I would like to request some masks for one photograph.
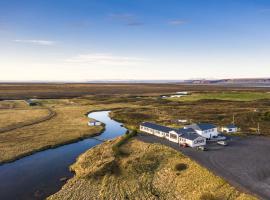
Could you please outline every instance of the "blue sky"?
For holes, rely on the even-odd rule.
[[[79,81],[113,79],[175,79],[212,78],[270,77],[270,51],[269,47],[270,39],[270,0],[264,0],[127,0],[4,0],[0,0],[0,80],[23,81],[39,80],[44,81]]]

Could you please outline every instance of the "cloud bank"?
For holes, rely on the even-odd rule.
[[[51,46],[55,45],[55,41],[45,40],[22,40],[16,39],[18,40],[14,40],[14,42],[22,43],[31,44],[43,46]]]
[[[93,54],[82,54],[78,55],[66,60],[66,62],[73,63],[90,64],[97,65],[116,66],[124,66],[135,65],[140,63],[144,61],[144,59],[132,57],[118,56],[117,56],[110,54],[95,53]]]

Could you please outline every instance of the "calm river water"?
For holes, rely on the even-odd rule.
[[[42,151],[7,164],[0,165],[0,200],[20,200],[43,199],[59,190],[64,183],[59,180],[64,177],[70,178],[74,175],[69,170],[69,166],[76,161],[76,158],[85,151],[103,142],[89,138],[81,141],[66,145],[64,145],[54,149],[50,149]],[[101,135],[96,137],[103,140],[115,138],[125,133],[126,129],[119,123],[113,120],[109,116],[109,111],[100,111],[91,113],[88,116],[102,122],[106,125],[106,129]]]

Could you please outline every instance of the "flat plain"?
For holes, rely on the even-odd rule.
[[[198,86],[170,84],[60,84],[9,84],[0,86],[0,98],[6,101],[0,101],[0,114],[1,128],[12,127],[27,124],[27,126],[18,127],[13,130],[0,133],[0,162],[9,162],[27,155],[46,149],[69,143],[98,134],[102,131],[103,127],[88,127],[87,113],[96,110],[111,110],[111,118],[121,122],[130,129],[137,129],[139,124],[144,121],[150,121],[177,128],[186,125],[178,122],[179,119],[186,119],[188,123],[197,122],[209,122],[220,126],[230,124],[234,116],[235,122],[242,130],[237,134],[244,138],[249,135],[260,136],[270,136],[270,101],[268,88],[246,88],[207,86]],[[129,159],[134,159],[135,153],[141,161],[133,164],[146,170],[143,178],[134,173],[131,177],[124,176],[116,177],[108,173],[102,178],[102,182],[96,182],[91,186],[88,179],[78,175],[82,167],[87,171],[96,167],[80,158],[72,168],[76,173],[75,179],[71,179],[62,191],[51,198],[57,198],[66,193],[65,189],[74,189],[77,185],[80,189],[73,195],[84,195],[85,191],[100,190],[109,195],[111,190],[107,181],[115,181],[115,187],[120,188],[128,181],[132,182],[133,191],[127,188],[129,198],[133,196],[138,188],[142,187],[144,192],[140,194],[142,198],[147,197],[155,199],[158,194],[161,200],[175,197],[169,195],[174,189],[176,197],[183,188],[182,198],[191,199],[188,193],[193,191],[200,199],[221,199],[224,195],[229,199],[241,199],[254,198],[240,192],[228,184],[191,160],[185,157],[184,161],[188,164],[187,175],[182,177],[178,172],[174,172],[170,162],[175,166],[178,157],[180,162],[184,155],[172,151],[168,148],[160,145],[153,147],[135,140],[123,147],[123,149],[130,149],[136,153],[128,152],[128,156],[121,159],[119,166],[125,173],[129,173]],[[170,185],[171,189],[162,185],[163,179],[156,179],[160,187],[152,193],[147,192],[152,185],[147,182],[148,178],[158,177],[168,170],[175,182]],[[173,159],[161,158],[158,168],[151,169],[153,156],[152,148],[156,150],[155,155],[158,159],[162,151],[170,156],[173,155]],[[172,94],[180,91],[189,91],[191,95],[185,97],[162,99],[161,95]],[[210,183],[205,185],[205,193],[194,189],[208,178],[197,178],[203,176],[210,178]],[[38,106],[29,106],[21,99],[34,98],[39,102]],[[109,150],[103,153],[110,159],[114,158],[111,154],[111,143],[102,146]],[[183,182],[190,184],[187,177],[191,176],[197,185],[192,186],[192,191]],[[52,117],[44,121],[39,121],[51,112],[55,113]],[[146,151],[149,147],[149,157],[139,154],[140,151]],[[90,159],[97,159],[92,154],[87,152],[84,156]],[[121,191],[118,198],[126,196],[125,191]],[[143,185],[137,185],[136,181],[138,178]],[[177,184],[180,188],[175,188],[173,184]],[[113,197],[117,197],[117,193],[112,193]],[[259,123],[260,131],[256,131]],[[102,165],[109,160],[104,159]],[[146,168],[149,161],[150,168]],[[9,99],[19,99],[14,101]]]

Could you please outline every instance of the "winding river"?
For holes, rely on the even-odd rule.
[[[13,162],[1,165],[0,166],[0,200],[18,200],[43,199],[60,190],[64,183],[63,178],[67,179],[72,177],[74,175],[69,170],[69,166],[76,161],[76,158],[85,151],[97,145],[102,143],[100,140],[89,138],[70,144],[61,146],[57,148],[45,150],[23,158]],[[113,120],[109,116],[109,111],[99,111],[90,113],[87,117],[93,118],[104,123],[105,125],[105,131],[100,135],[95,138],[103,140],[111,139],[119,136],[125,133],[126,129],[119,123]]]

